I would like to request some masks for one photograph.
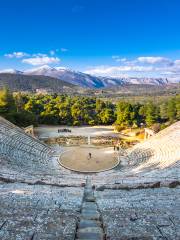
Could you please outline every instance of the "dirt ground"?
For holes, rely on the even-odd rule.
[[[84,146],[80,146],[78,147],[68,147],[66,148],[64,153],[61,155],[60,159],[60,163],[64,166],[73,170],[78,171],[90,171],[92,172],[101,171],[112,168],[118,163],[118,159],[117,152],[114,152],[113,148],[112,147],[104,148],[92,147]],[[89,157],[89,153],[91,153],[91,158]]]
[[[86,126],[78,127],[60,126],[50,126],[42,125],[40,126],[35,128],[35,134],[40,138],[56,137],[63,136],[72,136],[70,135],[77,136],[84,136],[88,137],[88,136],[92,137],[101,136],[119,136],[119,133],[114,132],[114,128],[111,126]],[[72,131],[70,132],[62,132],[58,133],[58,129],[64,129],[64,127]]]

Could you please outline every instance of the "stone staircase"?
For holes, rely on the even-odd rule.
[[[82,205],[80,218],[77,229],[76,236],[75,240],[103,240],[106,238],[105,237],[102,220],[100,211],[99,210],[94,196],[94,192],[91,183],[91,181],[88,177],[86,180],[86,184],[84,192],[84,196]]]

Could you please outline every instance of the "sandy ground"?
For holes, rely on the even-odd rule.
[[[104,148],[100,148],[84,146],[79,146],[81,147],[69,147],[65,148],[65,152],[61,155],[60,159],[60,163],[64,166],[73,170],[80,171],[102,171],[107,169],[112,168],[118,163],[118,160],[117,153],[115,153],[112,147]],[[93,157],[89,158],[89,157],[89,153],[91,153]]]
[[[71,135],[76,136],[98,136],[118,136],[119,134],[114,132],[114,128],[111,126],[97,126],[89,127],[91,126],[77,127],[59,126],[40,126],[36,128],[35,127],[35,132],[38,137],[41,138],[55,137],[62,136],[67,136]],[[64,129],[62,128],[66,128],[71,130],[71,132],[69,133],[58,133],[58,129]]]

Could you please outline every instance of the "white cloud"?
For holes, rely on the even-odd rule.
[[[168,58],[157,56],[140,56],[136,58],[132,59],[122,58],[118,55],[115,55],[111,58],[115,60],[113,66],[107,65],[93,66],[86,69],[85,73],[86,73],[98,76],[122,77],[124,76],[141,77],[164,77],[170,79],[175,79],[180,81],[180,59],[173,60]],[[6,57],[13,58],[21,59],[22,62],[28,64],[35,66],[40,66],[48,64],[59,63],[60,59],[56,55],[57,52],[65,52],[69,49],[62,48],[60,49],[51,50],[48,54],[42,53],[28,54],[24,52],[14,52],[9,54],[5,54]]]
[[[112,59],[118,59],[121,58],[117,55],[114,55],[113,54]]]
[[[139,57],[138,56],[137,61],[141,63],[152,64],[169,64],[173,62],[170,60],[170,59],[162,57]]]
[[[25,63],[36,66],[41,65],[47,64],[58,63],[60,62],[60,59],[57,57],[40,56],[39,56],[36,57],[28,58],[22,60],[23,63]]]
[[[100,75],[109,76],[121,74],[127,72],[150,72],[154,70],[155,69],[151,66],[131,66],[127,65],[125,66],[97,66],[93,68],[87,70],[86,73],[94,75]]]
[[[69,50],[66,48],[61,48],[61,50],[60,48],[61,52],[67,52]]]
[[[30,55],[24,52],[14,52],[12,53],[6,54],[3,56],[10,58],[21,58],[29,56]]]
[[[50,53],[51,56],[55,55],[56,51],[55,50],[51,50]]]
[[[117,62],[122,62],[123,63],[127,61],[127,58],[121,58],[121,57],[117,55],[113,55],[112,58],[113,59]]]
[[[121,58],[117,59],[117,62],[126,62],[127,60],[127,58]]]
[[[37,54],[33,54],[30,56],[35,57],[47,57],[49,55],[42,53],[35,53]]]
[[[22,58],[22,63],[25,63],[30,64],[35,66],[38,65],[50,64],[55,63],[59,63],[60,61],[60,59],[59,58],[54,56],[57,51],[58,50],[52,50],[48,53],[52,56],[48,56],[48,54],[44,53],[38,53],[30,54],[23,52],[15,52],[3,55],[6,57],[11,58]]]
[[[15,52],[7,54],[6,54],[3,56],[10,58],[17,58],[32,57],[46,57],[49,55],[42,53],[28,54],[29,53],[21,52]]]
[[[168,78],[169,80],[176,81],[180,81],[180,59],[174,60],[168,59],[170,58],[160,57],[139,57],[135,59],[131,60],[119,58],[119,56],[113,56],[111,57],[117,61],[119,63],[118,66],[111,66],[105,65],[95,66],[88,69],[84,72],[86,73],[98,76],[122,77],[125,75],[131,77],[159,77]]]
[[[180,66],[180,60],[175,60],[174,63],[176,66]]]

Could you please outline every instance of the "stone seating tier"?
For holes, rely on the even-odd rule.
[[[63,151],[62,147],[56,146],[52,148],[42,143],[38,140],[24,133],[23,130],[10,123],[2,118],[0,118],[0,230],[0,239],[5,240],[15,239],[22,240],[28,239],[35,240],[47,240],[52,239],[70,240],[75,239],[82,240],[84,236],[88,236],[92,239],[104,239],[104,235],[108,240],[133,239],[165,239],[180,240],[180,234],[179,228],[180,222],[179,202],[180,196],[179,178],[180,174],[180,122],[174,124],[141,144],[137,145],[123,153],[120,157],[121,161],[120,165],[109,171],[90,175],[91,181],[95,188],[90,190],[86,185],[84,190],[87,175],[73,172],[64,168],[58,164],[59,154]],[[99,219],[90,219],[95,217]]]
[[[180,228],[179,230],[180,216],[179,204],[180,194],[180,186],[175,189],[169,188],[143,189],[131,190],[130,191],[122,190],[112,190],[96,191],[95,194],[97,203],[102,216],[107,239],[113,240],[126,239],[169,239],[176,240],[180,239]]]
[[[106,184],[110,184],[126,182],[132,184],[132,182],[139,183],[151,181],[167,181],[171,179],[178,179],[180,161],[180,121],[171,126],[152,137],[143,143],[137,145],[125,152],[120,157],[121,161],[119,166],[112,170],[96,174],[93,174],[92,178],[93,184],[98,186]],[[22,129],[19,128],[2,118],[0,118],[0,155],[6,157],[1,168],[0,175],[4,174],[7,178],[11,171],[12,175],[17,179],[35,179],[39,180],[44,179],[48,182],[57,182],[58,184],[63,182],[74,183],[69,179],[76,179],[79,184],[85,182],[85,175],[76,173],[73,172],[64,168],[58,164],[58,156],[63,150],[63,148],[58,146],[54,146],[54,149],[49,147],[38,140],[24,133]]]
[[[45,186],[32,186],[25,184],[14,183],[12,184],[0,184],[1,199],[0,204],[0,239],[7,240],[14,239],[23,240],[27,239],[46,240],[53,239],[72,240],[75,236],[77,223],[82,200],[83,194],[83,188],[64,188]]]

